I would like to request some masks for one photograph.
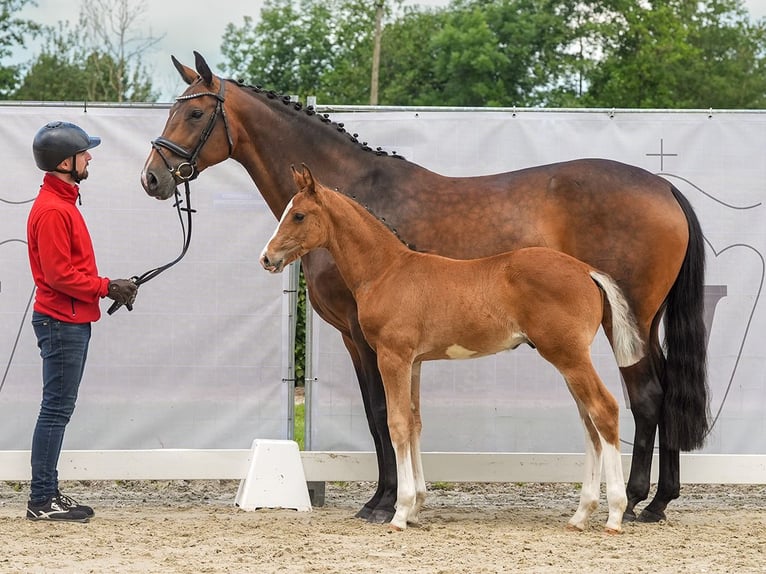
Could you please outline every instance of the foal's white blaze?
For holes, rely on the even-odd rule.
[[[274,231],[271,236],[262,250],[260,255],[259,260],[263,260],[263,258],[266,254],[269,245],[277,235],[284,220],[287,214],[290,210],[293,204],[293,199],[291,199],[284,210],[276,227]]]

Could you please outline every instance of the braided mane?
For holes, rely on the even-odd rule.
[[[297,111],[303,111],[307,116],[316,118],[323,123],[341,133],[346,133],[352,142],[359,145],[364,151],[371,152],[378,156],[390,156],[397,159],[406,159],[394,151],[390,153],[384,150],[380,147],[373,149],[365,142],[358,141],[358,134],[351,134],[346,131],[343,123],[337,123],[331,120],[328,113],[321,113],[317,112],[314,106],[304,106],[299,102],[293,102],[289,95],[284,95],[272,90],[266,90],[260,86],[247,84],[242,80],[232,80],[227,80],[234,82],[238,87],[249,90],[256,94],[263,96],[271,100],[280,101],[287,106],[291,106]]]

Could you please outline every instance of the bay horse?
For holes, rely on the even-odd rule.
[[[472,259],[530,246],[543,246],[567,253],[609,274],[621,287],[647,348],[645,358],[621,371],[635,423],[635,431],[624,521],[636,519],[635,505],[648,498],[654,441],[659,438],[659,476],[655,496],[636,518],[648,522],[663,520],[668,503],[680,495],[679,451],[700,448],[709,429],[705,328],[703,320],[704,246],[699,222],[688,200],[668,181],[640,168],[605,159],[583,159],[476,177],[447,177],[366,144],[327,117],[275,93],[215,76],[202,56],[195,51],[195,70],[170,57],[188,87],[172,106],[161,136],[154,140],[140,177],[146,193],[161,200],[173,197],[176,186],[195,178],[204,170],[231,157],[245,168],[277,219],[295,192],[289,165],[311,164],[317,177],[328,186],[354,190],[359,200],[388,222],[410,246],[458,259]],[[360,327],[356,303],[326,250],[309,252],[302,260],[310,301],[320,317],[339,330],[354,366],[376,452],[379,472],[376,492],[356,515],[372,522],[388,522],[393,517],[397,486],[396,463],[386,421],[386,403],[375,354],[365,340]],[[658,330],[664,316],[665,350]],[[614,343],[609,325],[604,325],[607,337]]]
[[[261,253],[260,263],[266,270],[277,274],[293,261],[320,247],[328,250],[356,302],[362,334],[376,354],[387,403],[387,421],[396,460],[398,490],[391,528],[399,531],[416,522],[427,493],[421,458],[420,374],[422,361],[481,357],[528,344],[561,372],[577,405],[586,435],[586,462],[579,506],[568,527],[582,531],[599,501],[602,454],[606,479],[609,511],[605,532],[620,533],[627,501],[620,457],[618,402],[601,381],[591,361],[590,346],[602,322],[610,324],[615,356],[620,367],[632,366],[643,357],[643,344],[623,294],[611,278],[567,254],[544,247],[530,247],[478,259],[460,260],[410,250],[385,225],[354,200],[317,182],[305,164],[300,172],[292,169],[298,192],[287,205],[275,231]],[[353,196],[353,188],[343,192]]]

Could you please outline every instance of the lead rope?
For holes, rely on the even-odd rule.
[[[175,259],[168,263],[159,267],[147,271],[142,274],[131,277],[130,280],[138,287],[154,278],[180,261],[186,254],[190,245],[192,230],[192,214],[197,211],[192,209],[190,199],[190,191],[189,180],[184,181],[185,189],[185,198],[186,206],[182,207],[183,202],[177,187],[175,191],[176,201],[174,205],[177,209],[184,239],[182,249],[180,253]],[[107,312],[110,315],[117,311],[123,304],[116,300],[109,308]],[[187,216],[187,222],[185,225],[182,212],[186,212]],[[129,311],[132,311],[132,305],[126,305]]]

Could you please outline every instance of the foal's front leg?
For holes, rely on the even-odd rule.
[[[378,347],[378,363],[383,382],[386,398],[389,431],[396,458],[397,470],[397,494],[396,511],[390,525],[392,530],[402,530],[407,527],[407,523],[415,508],[416,502],[416,490],[410,437],[412,436],[412,413],[410,408],[412,361],[404,358],[399,353]]]
[[[407,521],[416,525],[419,521],[419,513],[426,499],[426,485],[424,476],[420,446],[420,441],[422,426],[422,421],[420,411],[420,386],[421,362],[417,362],[412,365],[411,388],[411,404],[412,426],[410,440],[412,465],[413,469],[416,494],[415,505]]]

